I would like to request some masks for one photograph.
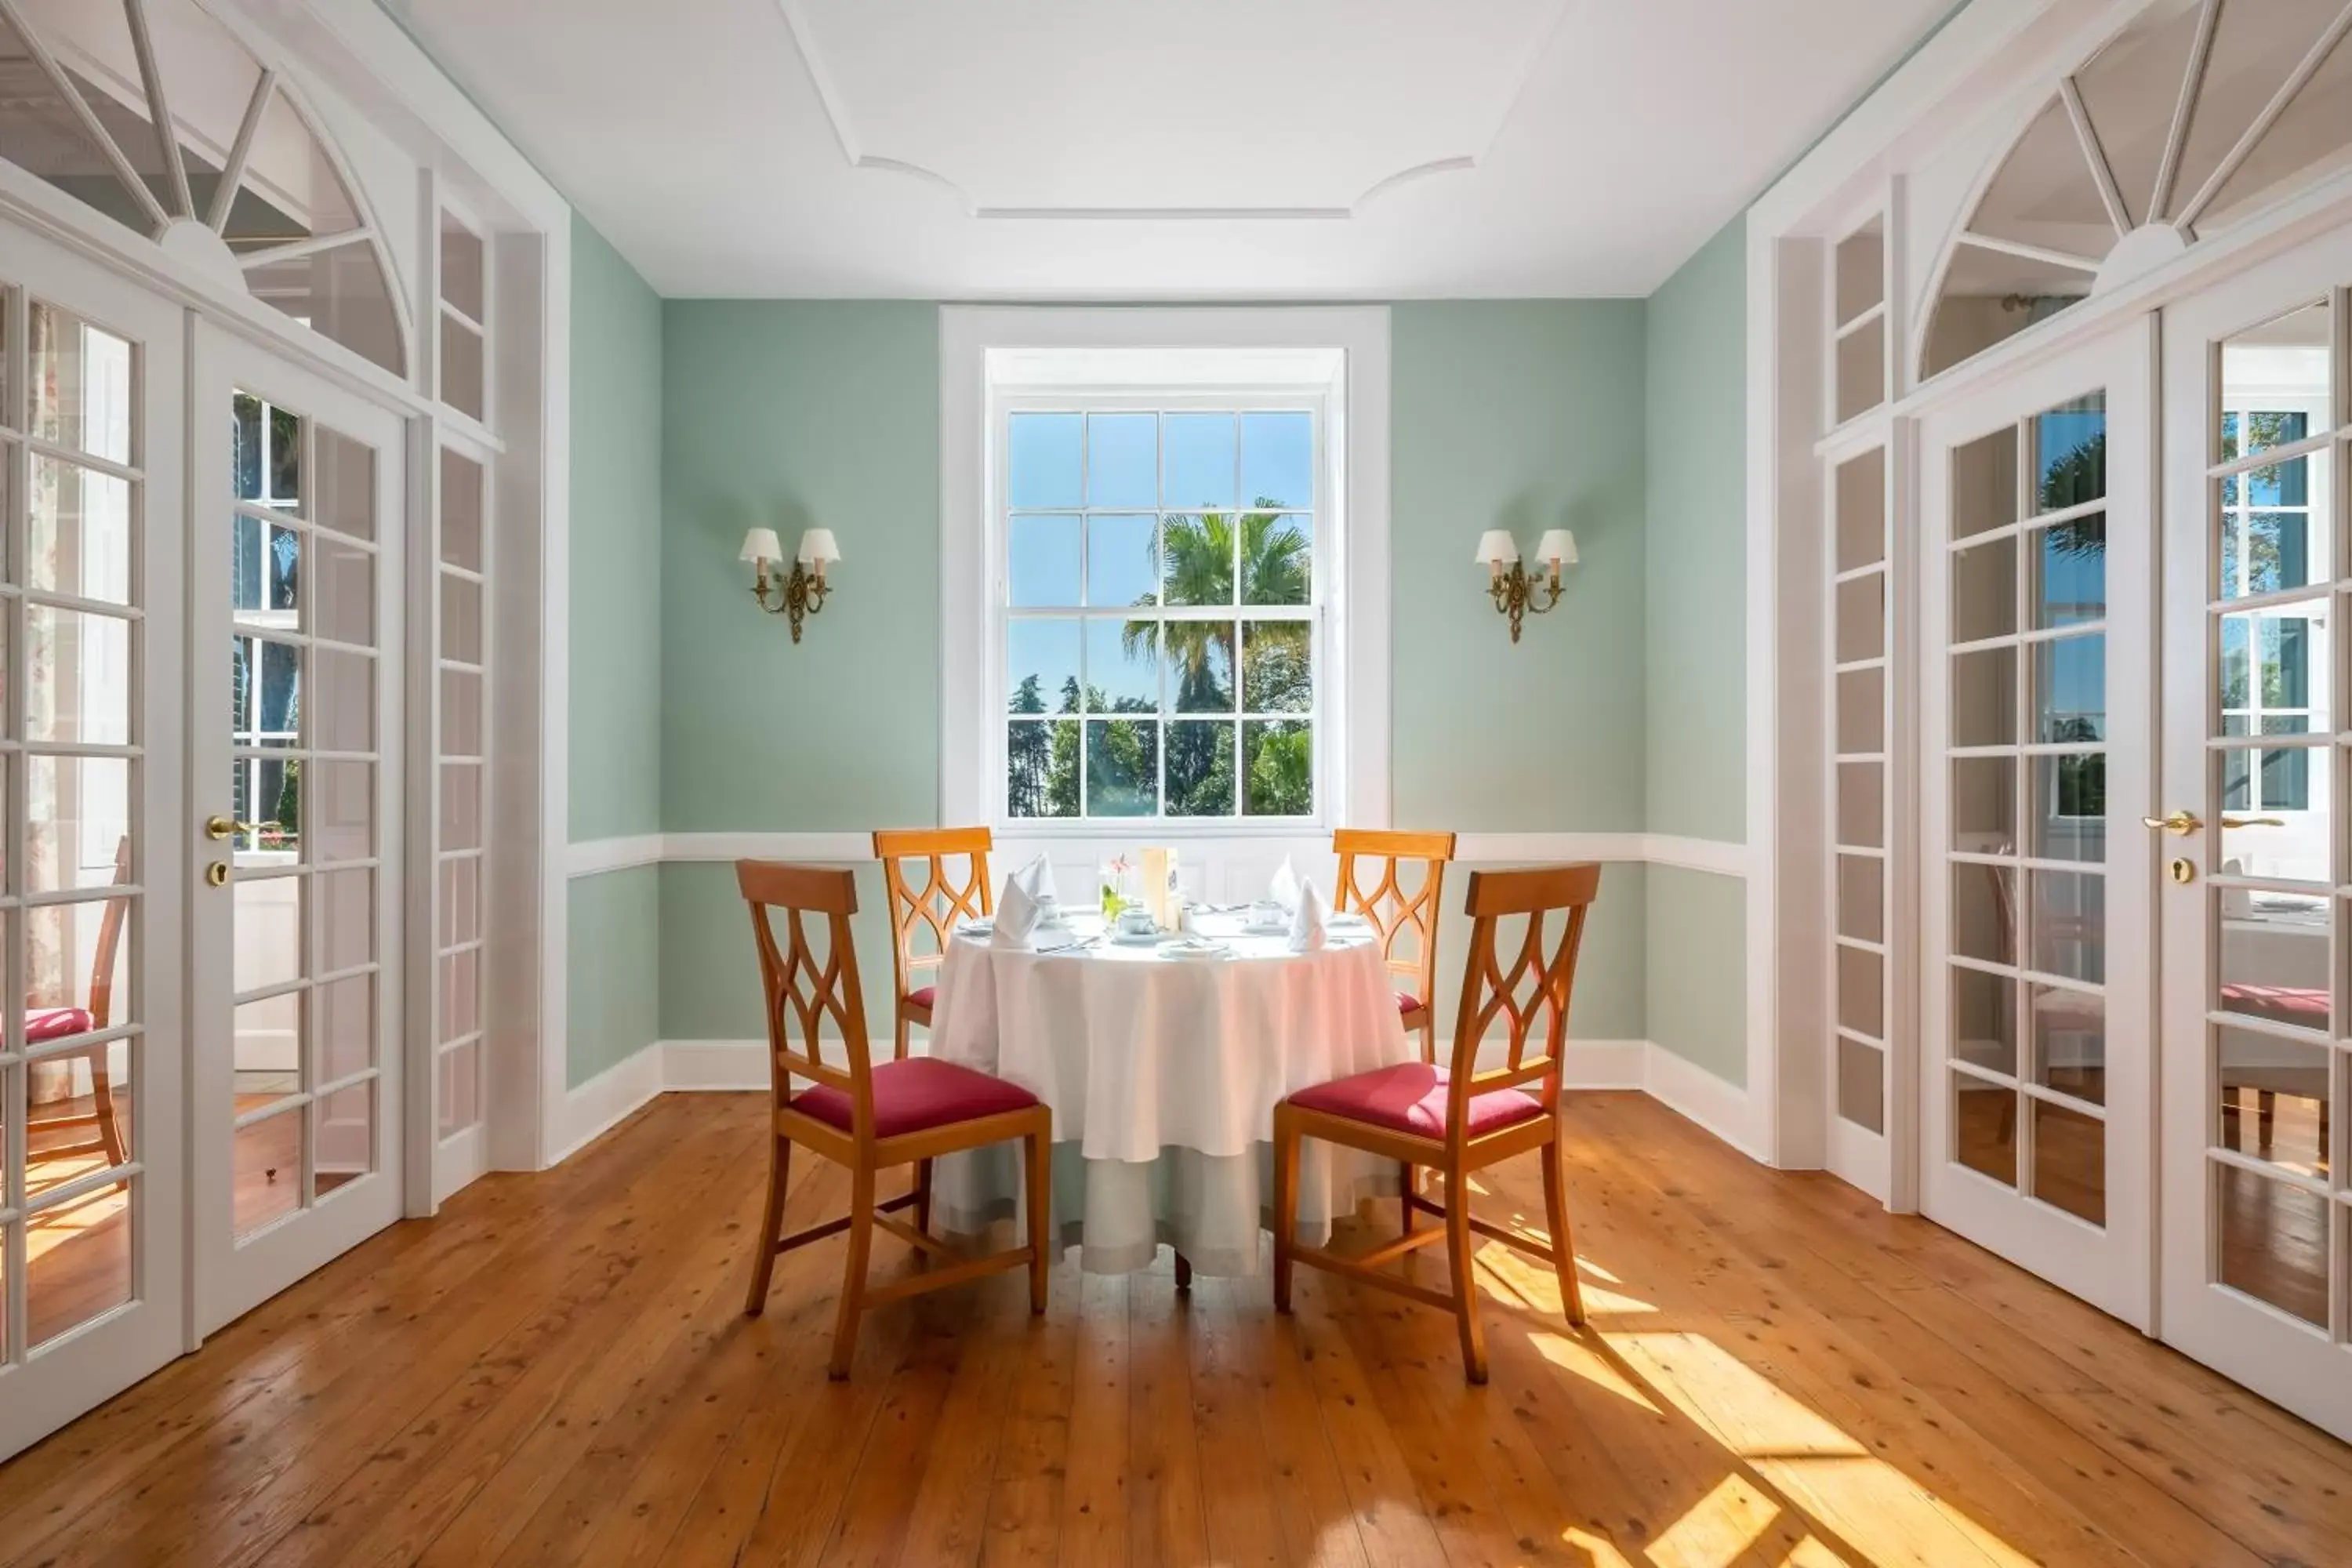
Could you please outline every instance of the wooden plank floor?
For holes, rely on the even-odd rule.
[[[1265,1282],[1205,1281],[1180,1298],[1167,1268],[1118,1279],[1055,1273],[1050,1313],[1033,1321],[1017,1274],[872,1315],[851,1383],[823,1376],[842,1251],[837,1242],[787,1256],[763,1321],[740,1317],[747,1234],[758,1217],[761,1098],[667,1096],[554,1173],[484,1180],[430,1223],[403,1224],[223,1331],[205,1347],[0,1469],[0,1563],[695,1563],[1567,1564],[1583,1568],[1774,1568],[1782,1564],[2341,1564],[2352,1562],[2352,1450],[1924,1221],[1895,1219],[1830,1177],[1767,1173],[1639,1096],[1580,1095],[1570,1111],[1572,1194],[1592,1325],[1566,1331],[1549,1278],[1498,1247],[1482,1263],[1494,1382],[1466,1388],[1446,1318],[1303,1270],[1295,1319],[1275,1316]],[[1481,1208],[1528,1225],[1540,1215],[1531,1168],[1492,1174]],[[817,1161],[801,1160],[792,1224],[837,1211],[845,1186]]]

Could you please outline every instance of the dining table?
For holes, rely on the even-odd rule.
[[[1321,946],[1295,952],[1287,923],[1256,922],[1245,910],[1193,909],[1185,939],[1125,933],[1091,911],[1040,927],[1027,945],[999,945],[983,924],[951,931],[938,979],[929,1054],[999,1076],[1034,1092],[1054,1113],[1052,1229],[1058,1253],[1076,1247],[1084,1271],[1111,1275],[1147,1268],[1165,1244],[1203,1276],[1244,1277],[1261,1272],[1273,1191],[1272,1110],[1295,1089],[1416,1058],[1375,933],[1360,917],[1334,916]],[[948,1234],[975,1236],[1001,1219],[1022,1217],[1018,1151],[1008,1144],[940,1158],[933,1173],[933,1214]],[[1321,1143],[1308,1144],[1300,1173],[1301,1237],[1314,1242],[1365,1199],[1400,1194],[1396,1163]]]

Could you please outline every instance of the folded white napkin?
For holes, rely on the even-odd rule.
[[[1022,883],[1018,873],[1008,877],[998,904],[991,942],[996,948],[1024,951],[1033,949],[1034,931],[1040,920],[1040,910],[1036,900]]]
[[[1274,876],[1269,889],[1269,899],[1281,907],[1286,913],[1296,913],[1301,901],[1301,883],[1294,869],[1290,858],[1286,856]]]
[[[1057,891],[1049,858],[1041,853],[1015,873],[1015,879],[1038,903],[1058,902]]]
[[[1321,950],[1327,943],[1327,926],[1330,917],[1328,901],[1310,879],[1300,889],[1288,936],[1288,948],[1291,952],[1305,953]]]

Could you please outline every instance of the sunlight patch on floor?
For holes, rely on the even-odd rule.
[[[1601,1338],[1657,1395],[1717,1438],[1734,1459],[1822,1529],[1873,1563],[1984,1563],[1999,1568],[2026,1568],[2031,1560],[1959,1513],[1956,1509],[1736,1355],[1700,1333],[1604,1333]]]
[[[1730,1568],[1765,1535],[1780,1513],[1779,1506],[1742,1475],[1728,1475],[1649,1543],[1646,1554],[1656,1568]]]
[[[1659,1406],[1611,1362],[1582,1342],[1562,1333],[1537,1331],[1528,1336],[1534,1348],[1555,1366],[1625,1400],[1651,1415],[1662,1414]]]
[[[114,1185],[34,1216],[26,1228],[26,1262],[28,1266],[50,1252],[65,1247],[84,1235],[117,1219],[129,1205],[126,1189]]]
[[[1563,1310],[1557,1274],[1547,1265],[1540,1264],[1502,1243],[1487,1242],[1476,1253],[1477,1263],[1498,1284],[1529,1310],[1547,1315],[1559,1316]],[[1587,1315],[1631,1316],[1659,1311],[1654,1304],[1595,1283],[1588,1277],[1581,1280],[1581,1292]],[[1580,1262],[1580,1274],[1587,1276],[1602,1272]]]

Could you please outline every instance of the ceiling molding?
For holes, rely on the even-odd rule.
[[[1240,221],[1330,221],[1354,218],[1369,204],[1405,185],[1439,175],[1475,171],[1492,148],[1562,30],[1570,9],[1570,0],[1542,0],[1544,14],[1516,56],[1517,65],[1506,90],[1494,97],[1494,110],[1468,149],[1402,166],[1376,178],[1346,204],[1331,205],[1261,205],[1229,206],[1095,204],[1053,206],[986,204],[955,178],[916,159],[867,151],[853,122],[844,95],[827,63],[806,9],[807,0],[774,0],[841,153],[849,168],[911,177],[949,192],[968,217],[991,220],[1164,222]]]

